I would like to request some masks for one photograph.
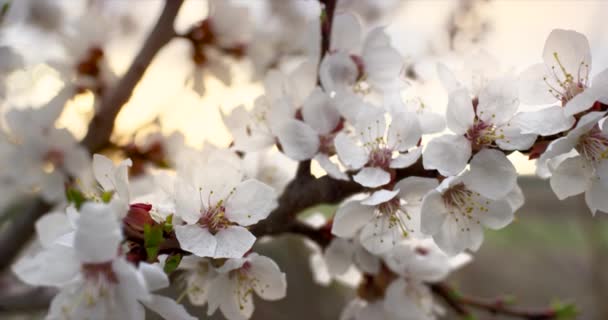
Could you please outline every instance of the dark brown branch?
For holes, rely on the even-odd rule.
[[[35,222],[44,214],[50,210],[51,206],[50,204],[40,199],[32,199],[22,211],[15,215],[6,228],[0,234],[0,273],[10,266],[18,254],[19,254],[31,237],[35,230],[34,227]]]
[[[548,308],[537,310],[532,310],[519,308],[515,308],[506,304],[504,299],[498,299],[491,301],[463,296],[458,293],[446,284],[442,283],[432,284],[431,288],[434,293],[439,296],[453,309],[459,314],[465,316],[470,315],[466,307],[469,307],[484,311],[494,315],[502,315],[516,318],[532,320],[542,320],[557,319],[557,312],[552,308]]]
[[[455,292],[450,288],[440,283],[440,284],[431,285],[431,289],[435,294],[443,299],[445,303],[449,305],[455,312],[463,317],[471,316],[471,314],[463,304],[459,300],[459,298]]]
[[[331,39],[331,32],[333,23],[334,15],[337,3],[337,0],[320,0],[318,1],[324,5],[324,9],[321,22],[321,52],[320,61],[323,57],[330,49]]]
[[[139,52],[128,70],[123,77],[104,98],[98,112],[94,117],[89,125],[88,132],[82,142],[85,147],[93,153],[103,148],[108,142],[111,136],[114,126],[115,119],[122,107],[130,98],[136,85],[137,85],[155,56],[162,48],[174,38],[175,32],[173,25],[178,12],[184,0],[167,0],[163,10],[156,24],[145,41],[143,46]]]

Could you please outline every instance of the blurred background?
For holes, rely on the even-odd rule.
[[[434,73],[435,62],[441,61],[455,68],[474,53],[483,50],[493,55],[504,69],[517,71],[540,60],[545,39],[553,28],[573,29],[585,34],[590,40],[594,66],[592,75],[608,67],[608,1],[556,0],[483,0],[391,0],[371,1],[343,0],[342,10],[354,10],[370,21],[369,25],[386,25],[393,42],[408,62],[408,68],[420,81],[407,94],[422,96],[428,105],[441,113],[445,108],[447,98]],[[608,217],[602,214],[592,217],[580,196],[559,202],[546,182],[533,177],[534,163],[514,153],[512,157],[522,177],[518,180],[526,196],[526,204],[517,214],[517,221],[501,231],[486,231],[486,241],[471,264],[453,275],[449,280],[464,294],[482,297],[512,296],[522,306],[544,306],[558,299],[576,303],[581,311],[580,319],[608,319]],[[202,97],[183,85],[190,68],[187,43],[175,40],[161,51],[117,119],[116,139],[126,139],[147,130],[159,130],[166,134],[180,130],[190,145],[201,148],[205,140],[222,147],[230,144],[230,137],[222,122],[221,111],[227,112],[240,104],[250,107],[263,88],[259,81],[252,81],[252,67],[243,61],[232,65],[233,82],[228,86],[213,78],[204,79],[208,90]],[[309,249],[296,237],[282,237],[260,245],[260,250],[275,259],[288,275],[288,297],[282,301],[270,303],[257,300],[254,319],[336,319],[344,302],[352,298],[353,291],[335,283],[328,287],[314,285],[308,261]],[[7,29],[2,34],[0,42],[19,46],[33,67],[13,73],[8,80],[8,99],[2,105],[2,110],[42,104],[62,86],[52,67],[35,61],[45,61],[54,54],[52,41],[31,30]],[[138,12],[135,18],[124,22],[136,27],[109,43],[108,56],[110,65],[118,75],[125,71],[163,5],[161,1],[147,0],[143,1],[110,0],[103,3],[109,10]],[[36,310],[38,301],[18,301],[5,299],[26,288],[15,287],[9,274],[0,279],[0,319],[34,319],[42,317]],[[58,125],[67,128],[79,138],[83,137],[93,110],[92,95],[82,95],[66,108]],[[176,27],[185,29],[208,14],[206,1],[189,0],[181,10]],[[260,12],[268,1],[259,0],[235,1],[251,8],[252,12]],[[314,11],[315,3],[311,0],[291,0],[303,3],[302,10]],[[68,0],[62,5],[76,14],[82,9]],[[16,314],[3,312],[5,306],[24,310]],[[48,293],[41,289],[41,297]],[[495,319],[489,315],[480,318]]]

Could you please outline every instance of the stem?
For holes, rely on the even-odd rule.
[[[48,203],[40,199],[35,199],[28,203],[27,208],[14,217],[4,231],[0,233],[0,273],[10,266],[15,258],[30,239],[35,230],[34,226],[36,221],[44,214],[51,209],[51,205]]]
[[[431,288],[434,293],[444,299],[448,305],[458,313],[464,317],[472,315],[466,310],[466,306],[481,310],[482,310],[494,315],[501,315],[530,320],[541,320],[556,319],[557,315],[555,311],[551,308],[536,310],[531,310],[511,307],[505,304],[503,300],[497,299],[493,301],[489,301],[460,295],[446,284],[443,283],[431,284]]]
[[[128,70],[123,77],[104,98],[101,104],[99,111],[94,117],[89,125],[88,131],[82,143],[87,149],[93,153],[103,148],[109,142],[114,126],[115,119],[122,107],[130,98],[136,85],[138,84],[153,59],[160,50],[162,48],[173,39],[176,34],[173,25],[178,12],[184,0],[166,0],[164,8],[156,24],[148,36],[139,52]]]

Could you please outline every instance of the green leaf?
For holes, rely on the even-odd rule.
[[[569,303],[565,303],[560,301],[556,301],[551,304],[551,306],[555,313],[555,318],[559,320],[569,320],[576,319],[579,313],[577,308],[575,304]]]
[[[83,203],[87,201],[87,200],[83,193],[79,190],[72,187],[68,187],[66,191],[66,198],[68,202],[74,204],[77,209],[80,209]]]
[[[176,270],[180,263],[182,258],[182,255],[178,253],[179,254],[175,254],[171,255],[166,259],[164,268],[164,272],[168,274],[169,274]]]
[[[161,225],[156,225],[144,224],[144,248],[145,246],[148,262],[152,262],[156,260],[160,248],[160,244],[164,241],[163,234],[163,229]]]
[[[172,221],[173,217],[173,213],[166,218],[166,219],[163,226],[164,228],[164,232],[168,233],[172,231],[173,229]]]
[[[11,4],[10,0],[9,2],[4,3],[0,8],[0,22],[2,21],[8,12],[10,8]]]
[[[102,193],[101,198],[102,202],[107,203],[109,203],[111,200],[114,193],[113,191],[107,191]]]

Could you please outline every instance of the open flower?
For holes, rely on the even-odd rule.
[[[208,315],[212,315],[219,308],[224,316],[230,320],[249,319],[254,312],[253,295],[254,291],[261,299],[273,301],[281,299],[285,297],[287,284],[285,274],[281,272],[276,263],[267,257],[252,253],[243,258],[233,259],[226,260],[223,266],[217,269],[218,275],[211,283],[208,289],[215,294],[208,295]]]
[[[117,217],[110,206],[97,203],[85,203],[80,211],[72,242],[60,241],[64,232],[69,231],[69,227],[60,230],[58,222],[66,220],[57,215],[40,221],[39,229],[46,232],[39,235],[43,244],[43,251],[33,256],[25,256],[13,266],[13,271],[25,282],[32,285],[56,286],[60,290],[51,303],[47,319],[82,319],[86,318],[105,319],[145,319],[143,304],[167,319],[192,319],[181,306],[168,298],[151,294],[149,292],[169,286],[168,278],[160,268],[142,262],[138,269],[126,261],[119,253],[119,246],[122,240],[122,233]]]
[[[456,135],[444,135],[430,141],[426,146],[423,157],[423,164],[426,169],[436,169],[443,175],[447,176],[456,175],[464,169],[474,151],[499,147],[504,150],[521,150],[528,149],[535,142],[536,134],[522,134],[517,122],[513,121],[519,105],[517,89],[514,85],[516,81],[508,77],[495,79],[489,82],[482,88],[475,100],[466,88],[461,88],[450,92],[447,113],[447,126]]]
[[[390,45],[390,39],[381,27],[375,28],[368,33],[365,39],[361,45],[361,24],[355,15],[348,13],[335,15],[332,31],[330,51],[322,60],[319,72],[321,83],[328,93],[355,92],[367,93],[372,88],[382,93],[393,92],[400,89],[403,84],[399,78],[403,65],[403,59],[396,49]]]
[[[408,177],[398,182],[392,190],[382,189],[375,192],[367,198],[361,201],[351,201],[346,203],[338,209],[332,227],[332,233],[338,237],[349,238],[356,236],[358,231],[362,230],[359,236],[361,243],[365,249],[374,254],[382,254],[394,247],[397,243],[411,235],[420,233],[419,207],[425,194],[437,186],[437,181],[433,179],[416,177]]]
[[[49,201],[55,201],[61,199],[64,194],[62,185],[70,179],[77,177],[88,169],[89,157],[86,151],[66,129],[56,129],[53,124],[63,109],[64,105],[71,95],[67,91],[63,90],[44,107],[39,109],[10,110],[6,115],[7,124],[10,130],[9,141],[13,143],[15,147],[11,149],[12,153],[4,156],[11,160],[12,168],[8,175],[12,176],[22,190],[29,191],[39,191],[44,198]]]
[[[113,192],[112,200],[121,208],[128,209],[130,202],[130,193],[128,181],[128,171],[132,164],[131,159],[124,159],[116,167],[111,159],[99,154],[94,154],[93,159],[93,172],[96,179],[104,192]],[[120,216],[124,215],[122,212]]]
[[[282,151],[289,157],[298,161],[312,159],[316,160],[329,175],[335,178],[345,180],[349,178],[345,173],[341,172],[338,166],[329,159],[335,154],[334,139],[343,126],[342,119],[335,105],[335,99],[330,98],[321,88],[317,87],[304,102],[301,110],[302,120],[294,119],[287,120],[279,129],[277,133],[278,141],[280,142]]]
[[[592,61],[588,40],[583,34],[570,30],[554,29],[547,38],[543,52],[543,63],[537,64],[530,67],[521,74],[521,83],[520,90],[523,102],[531,104],[549,104],[559,102],[563,105],[565,115],[569,116],[590,109],[596,101],[608,104],[608,70],[604,70],[598,74],[590,81]]]
[[[251,179],[242,181],[242,173],[226,163],[218,161],[204,164],[194,164],[189,168],[179,171],[175,187],[176,214],[188,224],[175,226],[176,237],[183,249],[201,257],[226,258],[240,258],[250,249],[256,239],[245,227],[256,223],[260,220],[266,218],[277,205],[276,196],[274,189],[256,180]]]
[[[587,205],[593,214],[598,210],[608,213],[608,202],[605,195],[608,190],[608,121],[604,119],[601,125],[599,122],[606,112],[592,112],[582,117],[575,128],[565,136],[552,142],[538,160],[538,173],[544,176],[551,174],[550,184],[557,197],[561,200],[584,192]]]
[[[521,204],[515,199],[520,197],[516,181],[516,172],[514,167],[504,156],[498,155],[499,151],[491,150],[482,150],[472,159],[470,170],[464,172],[461,176],[451,177],[444,180],[438,188],[428,193],[423,200],[421,210],[421,228],[423,233],[431,235],[439,247],[448,254],[454,255],[467,249],[478,250],[483,240],[483,226],[498,230],[509,224],[513,219],[513,213]]]
[[[340,160],[347,168],[360,171],[354,176],[354,180],[363,186],[373,188],[385,185],[391,181],[391,169],[410,167],[420,156],[420,148],[416,147],[421,135],[420,127],[415,114],[405,113],[392,114],[390,125],[386,124],[386,115],[382,110],[370,108],[366,111],[362,112],[355,127],[356,140],[342,132],[335,137],[335,147]]]

